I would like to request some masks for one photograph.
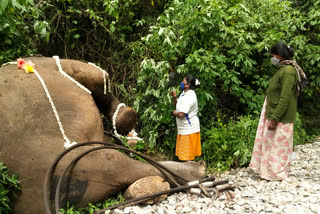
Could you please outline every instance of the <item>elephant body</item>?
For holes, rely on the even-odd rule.
[[[26,73],[15,65],[7,65],[0,68],[0,148],[0,161],[7,165],[11,173],[18,173],[22,191],[15,192],[12,199],[13,205],[13,213],[26,214],[45,213],[43,205],[43,186],[45,174],[52,163],[65,149],[62,135],[48,99],[38,79],[34,73]],[[90,90],[93,94],[89,94],[58,72],[55,60],[51,58],[41,57],[32,57],[27,60],[32,60],[37,71],[43,79],[51,96],[56,108],[66,135],[70,140],[75,142],[104,141],[104,127],[99,113],[103,113],[110,121],[117,107],[120,102],[108,92],[104,95],[104,80],[100,70],[88,64],[74,60],[61,60],[61,64],[64,71]],[[108,197],[124,189],[137,180],[144,177],[154,175],[162,175],[157,169],[147,163],[134,160],[115,150],[100,150],[91,153],[79,160],[74,168],[66,175],[62,189],[61,201],[64,205],[68,201],[79,207],[85,206],[89,203],[96,203],[104,200]],[[116,126],[119,134],[125,134],[136,126],[136,113],[130,108],[122,107],[116,120]],[[64,157],[58,166],[52,180],[54,185],[63,168],[75,157],[88,148],[80,147]],[[198,178],[204,174],[197,165],[191,169],[197,171],[187,178],[189,179]],[[50,192],[50,200],[54,198],[54,192]]]

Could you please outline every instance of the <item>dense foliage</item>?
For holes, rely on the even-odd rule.
[[[33,53],[37,52],[37,47],[35,42],[43,41],[47,41],[49,37],[49,32],[47,32],[48,27],[49,27],[47,22],[41,19],[40,14],[42,14],[38,4],[34,4],[36,3],[32,0],[1,0],[0,5],[0,64],[13,60],[19,57]]]
[[[309,39],[311,25],[318,26],[314,31],[318,32],[319,28],[319,23],[309,21],[310,12],[303,16],[298,8],[289,1],[267,1],[175,1],[158,19],[156,24],[150,27],[150,33],[141,39],[146,46],[145,52],[139,54],[144,57],[138,79],[138,97],[135,101],[135,105],[142,114],[141,119],[146,121],[143,127],[143,131],[153,147],[157,138],[159,143],[169,144],[172,149],[174,142],[170,130],[174,131],[175,127],[171,115],[173,109],[168,92],[174,88],[168,86],[171,71],[179,74],[180,80],[187,74],[191,74],[197,77],[201,83],[201,89],[197,90],[202,127],[205,129],[216,120],[218,110],[226,115],[226,119],[243,114],[257,115],[261,109],[269,79],[275,70],[270,61],[270,55],[268,51],[271,45],[281,40],[298,49],[295,58],[306,71],[311,82],[309,87],[301,98],[303,105],[312,100],[313,112],[320,104],[313,101],[319,100],[319,89],[320,79],[318,74],[319,64],[314,62],[319,61],[319,37]],[[310,110],[307,105],[302,106]]]

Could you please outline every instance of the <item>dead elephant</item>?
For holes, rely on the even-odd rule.
[[[17,173],[21,182],[22,191],[14,194],[13,199],[13,213],[25,214],[44,213],[42,193],[43,189],[43,182],[46,172],[51,164],[59,154],[65,150],[64,146],[65,140],[62,136],[61,130],[44,89],[39,80],[34,73],[25,74],[22,69],[17,69],[17,65],[7,65],[0,68],[0,139],[0,161],[6,164],[12,173]],[[86,91],[60,73],[55,60],[51,58],[41,57],[30,57],[35,66],[37,72],[43,80],[57,111],[66,136],[72,141],[78,142],[97,141],[104,141],[104,130],[100,112],[112,121],[115,112],[120,103],[104,86],[110,87],[103,77],[101,70],[89,64],[73,60],[60,60],[63,71],[91,92],[91,94]],[[78,207],[85,206],[89,203],[97,203],[124,189],[137,180],[143,177],[162,174],[150,164],[132,160],[116,150],[100,150],[91,153],[81,159],[67,176],[63,188],[64,195],[61,200],[70,202]],[[136,124],[136,112],[130,108],[123,106],[119,110],[115,119],[116,129],[119,134],[127,134]],[[184,167],[179,167],[180,175],[187,173],[186,178],[190,180],[197,179],[203,175],[203,168],[196,164],[192,164],[188,170],[183,170]],[[56,173],[53,177],[54,181],[64,167],[85,148],[81,148],[67,155],[60,163]],[[50,194],[50,199],[53,199],[53,194]],[[172,169],[176,167],[170,163]]]

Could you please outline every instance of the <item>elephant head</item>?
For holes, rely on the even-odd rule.
[[[129,107],[124,106],[120,108],[119,111],[118,115],[116,115],[115,120],[115,127],[118,133],[122,135],[126,135],[127,134],[136,126],[137,120],[137,114],[133,109]]]
[[[106,90],[105,94],[105,87],[110,89],[110,81],[104,81],[103,74],[107,78],[110,77],[94,66],[89,64],[87,64],[74,60],[60,59],[64,71],[91,91],[95,102],[101,113],[102,113],[111,121],[112,121],[116,132],[122,135],[128,134],[132,129],[136,127],[137,123],[137,113],[133,109],[121,104],[119,100],[112,95],[111,90]],[[115,122],[113,120],[116,113]],[[117,110],[117,109],[118,107],[121,107]]]

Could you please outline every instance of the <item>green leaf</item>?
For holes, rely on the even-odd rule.
[[[111,32],[115,32],[116,31],[116,27],[112,24],[111,26],[110,24],[110,30]]]
[[[0,15],[2,15],[8,5],[9,1],[10,0],[1,0],[0,5]]]

